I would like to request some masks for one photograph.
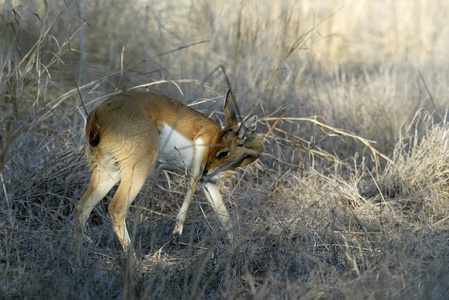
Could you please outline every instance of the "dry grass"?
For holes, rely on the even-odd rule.
[[[449,148],[447,66],[448,28],[446,22],[449,4],[433,1],[343,1],[339,7],[328,1],[200,1],[67,1],[63,4],[36,1],[8,0],[1,3],[0,36],[0,291],[1,299],[92,299],[131,298],[145,299],[216,298],[235,299],[258,298],[351,299],[368,298],[445,299],[449,297]],[[219,120],[223,96],[230,85],[237,96],[242,117],[252,110],[261,116],[259,131],[265,135],[266,151],[261,159],[222,186],[238,234],[235,247],[230,246],[219,230],[218,222],[200,194],[191,208],[183,236],[177,239],[170,235],[185,186],[181,175],[158,173],[152,175],[129,213],[128,224],[139,259],[137,266],[129,265],[112,230],[105,200],[96,208],[88,222],[82,268],[75,268],[72,245],[73,209],[87,185],[89,174],[83,153],[85,112],[119,90],[143,87],[170,95]]]

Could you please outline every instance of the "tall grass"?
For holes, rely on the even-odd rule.
[[[449,4],[434,1],[341,1],[337,6],[328,1],[68,1],[64,2],[8,0],[0,2],[0,198],[0,298],[144,298],[308,298],[427,298],[444,299],[449,297],[448,195],[447,48],[449,29],[445,25]],[[84,158],[84,127],[86,112],[115,92],[140,88],[164,93],[189,104],[222,123],[223,94],[231,87],[237,97],[241,118],[252,111],[261,117],[258,130],[265,135],[266,151],[261,159],[222,186],[238,237],[233,248],[224,239],[213,213],[199,194],[191,208],[183,236],[176,240],[171,234],[184,187],[184,178],[179,174],[152,174],[130,211],[128,224],[139,259],[137,265],[129,265],[112,230],[105,200],[95,209],[87,225],[82,267],[75,268],[72,245],[73,209],[86,188],[90,172]]]

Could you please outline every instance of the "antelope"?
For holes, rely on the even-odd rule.
[[[89,163],[93,170],[89,187],[75,208],[75,233],[74,246],[77,260],[79,264],[84,232],[88,217],[93,209],[120,180],[120,184],[108,207],[114,230],[125,252],[134,252],[126,226],[125,221],[129,207],[141,189],[149,173],[155,168],[166,170],[187,170],[189,184],[181,207],[177,215],[173,234],[182,234],[189,206],[198,187],[202,190],[224,229],[228,234],[228,238],[232,240],[231,225],[228,212],[216,184],[233,173],[236,168],[245,166],[258,159],[264,150],[262,137],[256,133],[257,116],[253,115],[245,119],[240,125],[237,121],[235,103],[229,90],[226,97],[224,108],[226,125],[223,129],[218,123],[199,112],[177,101],[163,95],[147,92],[136,92],[117,94],[98,106],[89,114],[86,125],[86,135],[87,139],[86,152]]]

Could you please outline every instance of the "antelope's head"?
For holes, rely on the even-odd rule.
[[[256,115],[247,117],[240,125],[237,120],[235,104],[230,90],[227,94],[226,101],[224,108],[224,112],[226,117],[226,125],[221,131],[217,141],[211,148],[204,171],[202,181],[214,181],[231,175],[236,168],[245,166],[256,160],[264,152],[264,147],[262,137],[256,133],[256,128],[258,119]]]

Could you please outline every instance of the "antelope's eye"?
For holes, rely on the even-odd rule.
[[[228,157],[229,151],[222,151],[217,154],[217,159],[221,159],[226,157],[227,155]]]

